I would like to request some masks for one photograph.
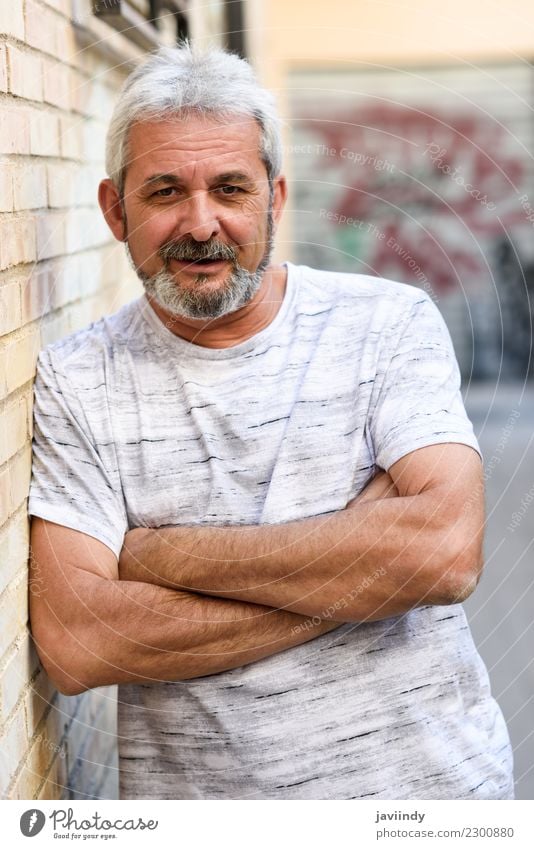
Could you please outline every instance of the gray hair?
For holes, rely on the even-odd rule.
[[[131,126],[137,121],[160,120],[189,111],[195,111],[201,114],[225,117],[240,115],[254,118],[259,125],[261,134],[260,155],[265,165],[270,186],[280,171],[282,150],[279,120],[273,96],[258,83],[251,67],[245,60],[219,49],[201,51],[185,43],[177,48],[160,48],[130,74],[121,91],[113,112],[106,139],[106,171],[122,196],[128,155],[128,137]]]

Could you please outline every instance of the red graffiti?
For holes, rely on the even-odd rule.
[[[517,224],[524,223],[524,216],[517,199],[526,190],[527,164],[504,125],[473,106],[469,112],[458,109],[451,113],[382,102],[363,105],[350,111],[323,111],[323,120],[299,115],[299,138],[313,139],[316,165],[321,156],[320,169],[309,170],[308,179],[336,188],[330,219],[331,232],[345,245],[353,243],[358,256],[375,274],[411,281],[419,268],[418,280],[427,279],[438,292],[488,277],[487,257],[494,242]],[[362,231],[357,222],[373,222],[376,231]]]

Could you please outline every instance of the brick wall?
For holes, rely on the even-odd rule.
[[[113,310],[137,293],[137,285],[125,260],[122,246],[112,242],[96,204],[96,187],[104,172],[102,163],[105,128],[114,96],[124,77],[121,69],[94,49],[80,46],[71,19],[71,0],[1,0],[0,5],[0,563],[0,786],[4,799],[114,797],[116,793],[115,704],[113,687],[70,699],[56,694],[40,666],[27,629],[28,524],[26,502],[30,473],[32,386],[37,351],[44,345]],[[90,23],[90,3],[77,3]],[[125,45],[124,50],[132,59],[134,48]],[[114,44],[124,37],[110,33]]]

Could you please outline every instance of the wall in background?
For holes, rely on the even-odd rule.
[[[102,690],[71,699],[56,694],[39,663],[27,628],[28,530],[26,503],[30,473],[32,388],[36,356],[41,347],[118,308],[138,291],[135,275],[129,269],[122,246],[112,240],[96,204],[96,188],[103,175],[104,130],[115,96],[126,72],[119,63],[79,44],[72,22],[70,0],[15,0],[0,4],[0,559],[2,566],[0,590],[0,788],[4,798],[47,798],[104,795],[114,792],[114,691]],[[127,44],[121,45],[123,59],[132,61],[143,52]],[[87,24],[92,23],[89,3],[82,8]],[[29,591],[40,592],[38,581]]]

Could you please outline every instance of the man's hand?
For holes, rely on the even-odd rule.
[[[388,477],[380,474],[360,496],[336,514],[277,525],[227,528],[197,527],[174,527],[155,530],[139,529],[127,535],[120,563],[120,577],[221,597],[250,601],[317,617],[343,600],[340,621],[383,619],[425,604],[448,604],[463,600],[474,589],[481,571],[484,518],[482,468],[479,456],[472,448],[459,444],[442,444],[416,450],[392,465]],[[355,592],[364,584],[366,592]]]

